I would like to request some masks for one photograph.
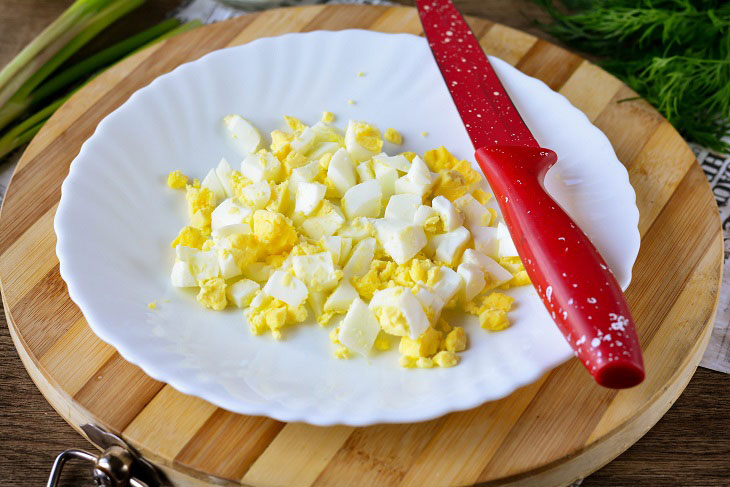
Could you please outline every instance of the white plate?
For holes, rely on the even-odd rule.
[[[241,113],[265,132],[282,127],[282,115],[291,114],[313,124],[324,110],[334,111],[341,127],[350,117],[401,130],[405,138],[404,149],[420,152],[444,144],[458,157],[473,160],[473,149],[423,38],[351,30],[284,35],[214,52],[155,80],[102,121],[72,164],[55,220],[61,275],[94,332],[149,375],[234,412],[323,425],[421,421],[504,397],[573,356],[531,287],[510,290],[517,299],[510,329],[493,334],[480,330],[473,317],[464,318],[471,344],[456,368],[409,371],[398,366],[398,351],[344,361],[334,359],[327,329],[313,324],[290,328],[281,343],[267,336],[251,336],[239,310],[216,313],[199,308],[192,294],[170,288],[168,275],[174,258],[169,243],[186,220],[183,194],[165,187],[165,175],[174,168],[200,177],[223,156],[234,162],[240,159],[225,141],[220,118],[229,113]],[[494,57],[492,63],[539,142],[559,153],[560,161],[548,175],[547,188],[593,240],[625,288],[629,284],[632,265],[639,250],[638,216],[633,189],[607,138],[561,95]],[[148,302],[159,301],[158,310],[148,310]]]

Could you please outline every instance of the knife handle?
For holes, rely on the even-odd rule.
[[[645,378],[640,345],[629,309],[619,284],[601,256],[589,239],[544,189],[544,177],[547,171],[557,160],[557,155],[551,150],[540,148],[508,146],[493,146],[477,149],[476,159],[483,170],[500,207],[503,216],[525,268],[546,308],[577,356],[601,386],[613,388],[626,388],[639,384]]]

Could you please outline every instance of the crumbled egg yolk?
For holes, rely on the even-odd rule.
[[[403,138],[400,132],[392,128],[388,128],[384,134],[384,139],[389,142],[393,144],[400,145],[403,143]]]
[[[353,128],[355,135],[355,139],[359,145],[371,152],[377,153],[381,151],[383,146],[383,140],[380,132],[378,128],[371,124],[360,122],[353,123]]]
[[[167,184],[169,188],[176,189],[181,189],[185,187],[188,182],[188,177],[181,172],[180,170],[176,170],[169,173],[167,180]]]
[[[171,247],[183,246],[201,250],[207,239],[197,227],[187,226],[181,229],[178,235],[171,244]]]
[[[148,308],[152,310],[158,309],[157,308],[157,302],[155,301],[151,301],[153,302],[148,303]]]
[[[226,289],[226,283],[224,279],[219,277],[215,277],[200,282],[200,290],[197,296],[197,300],[202,306],[216,310],[222,310],[227,306]]]
[[[283,327],[305,321],[311,307],[318,322],[324,326],[336,315],[346,315],[350,306],[337,300],[352,300],[351,293],[365,300],[371,299],[375,293],[395,286],[419,298],[421,289],[433,293],[445,275],[442,268],[456,270],[463,257],[457,254],[447,266],[424,248],[401,264],[396,263],[376,232],[377,218],[343,218],[343,184],[350,188],[369,179],[353,163],[351,176],[341,170],[342,158],[337,159],[338,169],[333,173],[330,168],[335,152],[346,149],[344,133],[332,124],[335,118],[331,112],[322,112],[321,123],[310,129],[297,117],[284,116],[289,131],[273,130],[268,150],[281,162],[281,169],[265,178],[270,190],[270,199],[252,201],[250,196],[253,182],[236,169],[220,167],[212,174],[222,184],[208,187],[209,174],[202,185],[198,179],[191,181],[180,171],[171,171],[166,181],[170,188],[185,189],[190,223],[183,227],[171,245],[189,248],[176,259],[177,274],[173,273],[180,287],[198,287],[197,299],[201,306],[219,311],[231,305],[245,306],[245,316],[253,334],[271,333],[274,338],[281,339]],[[439,316],[441,305],[445,309],[459,308],[478,316],[481,327],[493,332],[508,327],[513,298],[492,290],[501,282],[502,289],[529,284],[530,280],[519,257],[503,257],[498,263],[514,276],[508,281],[493,281],[485,274],[487,284],[479,294],[467,303],[456,293],[446,303],[433,301],[420,302],[428,323],[423,323],[426,331],[414,339],[406,315],[398,306],[384,305],[371,310],[380,329],[372,337],[371,348],[383,352],[390,349],[392,336],[398,337],[401,366],[411,368],[452,367],[458,363],[458,354],[467,348],[468,338],[464,328],[452,325]],[[423,159],[434,176],[433,186],[426,191],[423,204],[430,205],[432,197],[443,196],[453,202],[466,195],[484,206],[493,196],[475,187],[483,179],[468,161],[459,160],[442,147],[424,153]],[[332,266],[317,269],[318,278],[303,284],[295,275],[294,258],[324,254],[332,255]],[[382,151],[383,139],[377,126],[353,120],[350,124],[358,145],[374,154]],[[324,185],[323,196],[308,215],[293,212],[300,186],[304,181]],[[372,260],[353,267],[355,275],[343,272],[358,242],[375,237]],[[350,358],[358,347],[350,348],[339,340],[342,326],[332,329],[330,335],[336,358]],[[421,226],[428,237],[446,233],[445,222],[439,214],[426,217]],[[487,208],[478,224],[495,226],[499,217],[493,208]],[[389,127],[383,138],[394,144],[403,144],[400,132]],[[202,262],[180,262],[186,255],[210,251]],[[278,269],[282,271],[279,290],[267,287]],[[379,215],[381,219],[390,197],[381,194]],[[304,231],[308,220],[320,220],[314,232]],[[412,164],[417,156],[414,151],[399,154]],[[258,141],[255,151],[262,157],[271,157]],[[223,200],[228,201],[228,210],[212,213]],[[218,275],[211,271],[218,259]],[[341,287],[346,280],[351,285],[350,290]],[[236,230],[220,233],[221,227]],[[339,245],[337,253],[332,252],[332,245]],[[372,167],[373,162],[366,159],[363,163]],[[147,306],[155,310],[156,301]],[[468,248],[475,248],[471,239]]]

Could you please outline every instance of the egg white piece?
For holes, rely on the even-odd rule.
[[[296,194],[295,213],[301,213],[308,216],[313,212],[324,198],[325,196],[327,187],[321,183],[303,182],[297,186]]]
[[[385,250],[393,259],[399,265],[403,264],[412,258],[422,249],[427,245],[427,239],[425,233],[422,227],[405,221],[384,219],[380,219],[375,222],[376,233],[378,240]]]
[[[363,239],[371,237],[376,233],[373,224],[377,219],[366,217],[357,217],[344,224],[336,233],[341,236],[351,238],[355,244]]]
[[[471,229],[471,233],[474,240],[475,247],[480,253],[494,257],[498,256],[500,242],[496,235],[498,231],[496,227],[472,226]]]
[[[432,292],[436,294],[447,304],[461,289],[464,285],[463,278],[449,267],[443,266],[440,269],[440,276],[438,280],[431,289]]]
[[[313,147],[307,156],[311,159],[319,159],[326,154],[333,154],[342,147],[341,145],[335,142],[320,142]]]
[[[497,226],[497,237],[499,241],[499,249],[498,253],[500,258],[503,257],[517,256],[519,255],[512,239],[506,226],[500,221]]]
[[[464,218],[450,201],[443,196],[438,196],[432,199],[432,208],[437,211],[444,225],[445,230],[449,232],[454,230],[461,226],[464,222]]]
[[[171,282],[174,287],[182,288],[199,286],[192,272],[190,263],[185,261],[177,260],[172,267],[171,276]]]
[[[319,174],[322,168],[317,160],[293,169],[289,179],[289,186],[291,191],[296,194],[299,185],[303,182],[312,182]]]
[[[407,222],[414,222],[416,212],[421,204],[422,198],[413,194],[403,193],[405,194],[396,194],[391,197],[388,203],[385,211],[384,218],[392,220],[399,220]]]
[[[430,206],[424,205],[420,205],[417,209],[414,214],[413,220],[414,224],[418,225],[423,226],[427,220],[435,216],[439,216],[438,212]]]
[[[471,235],[465,227],[462,226],[448,233],[434,235],[428,240],[427,252],[435,256],[436,260],[450,265],[455,262],[467,245],[471,237]]]
[[[485,288],[486,282],[483,271],[480,266],[474,264],[462,263],[457,268],[457,273],[460,275],[464,282],[463,293],[464,293],[463,297],[465,301],[470,301]]]
[[[445,304],[439,295],[424,288],[420,288],[416,296],[416,297],[426,311],[429,309],[433,312],[432,322],[437,322]]]
[[[298,307],[308,296],[308,292],[307,288],[303,282],[281,270],[277,270],[271,275],[263,289],[264,292],[294,308]]]
[[[353,186],[347,190],[342,199],[342,205],[345,213],[348,219],[352,219],[358,217],[367,217],[376,218],[380,215],[381,209],[382,192],[380,184],[375,180],[370,180]]]
[[[462,258],[462,263],[478,265],[485,274],[489,276],[489,281],[492,285],[497,286],[509,281],[513,278],[511,273],[492,258],[482,253],[472,249],[466,249]]]
[[[231,253],[231,252],[225,249],[216,249],[221,276],[225,279],[232,279],[242,274],[241,270],[236,263],[235,259]]]
[[[370,161],[365,161],[357,165],[356,170],[358,178],[361,183],[366,181],[375,179],[375,175],[372,168]]]
[[[327,172],[327,176],[332,182],[340,196],[344,195],[348,189],[357,183],[354,163],[347,150],[343,149],[339,149],[332,157],[329,164]]]
[[[307,155],[314,145],[316,140],[316,134],[310,127],[306,127],[290,144],[291,148],[304,155]]]
[[[220,203],[211,213],[211,227],[213,232],[220,231],[223,227],[231,225],[243,224],[252,212],[252,210],[246,206],[239,204],[232,198],[228,198]]]
[[[347,313],[339,328],[338,340],[349,349],[367,357],[371,349],[380,330],[380,326],[375,316],[366,303],[361,298],[356,298],[351,304]]]
[[[241,191],[243,200],[253,209],[262,209],[267,205],[271,198],[272,194],[271,188],[267,180],[264,180],[255,182],[244,187]]]
[[[254,182],[266,180],[275,179],[281,169],[281,163],[272,153],[263,151],[254,154],[250,154],[241,162],[241,174]]]
[[[342,279],[332,293],[326,300],[324,304],[324,310],[343,313],[347,311],[354,300],[359,298],[359,295],[348,279]]]
[[[260,285],[254,281],[244,278],[243,278],[233,283],[228,285],[226,289],[226,293],[229,300],[235,304],[239,308],[243,308],[249,305],[256,293],[256,292],[260,290]]]
[[[220,276],[220,268],[217,253],[214,249],[208,251],[195,253],[190,261],[192,273],[197,281],[201,281]]]
[[[232,197],[236,194],[233,189],[231,181],[232,173],[232,167],[225,158],[222,158],[219,163],[215,170],[217,176],[224,190],[227,197]]]
[[[262,140],[260,134],[254,125],[239,115],[233,114],[223,117],[223,122],[227,133],[241,155],[245,155],[256,152],[258,150]]]
[[[388,166],[377,160],[373,162],[373,168],[376,178],[381,185],[382,191],[385,198],[388,198],[395,194],[395,183],[398,178],[398,174],[397,170]]]
[[[374,294],[369,306],[374,311],[379,308],[390,307],[397,309],[403,316],[408,327],[408,333],[412,339],[417,339],[430,325],[428,318],[421,303],[408,288],[397,286],[378,291]],[[391,334],[395,330],[390,330]]]
[[[343,279],[350,280],[354,278],[359,278],[367,273],[373,260],[376,243],[376,238],[369,237],[362,240],[356,244],[343,270]]]
[[[350,155],[357,163],[372,158],[376,153],[369,150],[361,145],[360,144],[357,139],[357,126],[363,123],[354,120],[350,120],[345,131],[345,146]]]
[[[395,187],[396,193],[408,193],[415,194],[422,197],[430,190],[435,182],[435,179],[425,163],[418,155],[414,158],[408,173],[396,180]]]
[[[460,197],[454,201],[454,206],[463,214],[465,221],[465,226],[471,230],[475,227],[484,226],[488,225],[491,219],[491,215],[486,206],[481,205],[471,194],[467,194]]]
[[[318,240],[326,236],[334,235],[337,230],[345,223],[345,218],[340,209],[327,201],[323,201],[323,203],[317,211],[311,216],[302,222],[301,226],[304,233],[310,238],[314,240]]]
[[[203,180],[200,186],[207,188],[211,190],[215,196],[216,202],[220,202],[226,198],[226,193],[214,169],[210,169]]]
[[[387,166],[407,174],[411,167],[411,163],[404,155],[389,156],[384,152],[377,155],[373,156],[373,160],[381,163]]]
[[[320,291],[332,289],[338,284],[339,276],[335,269],[332,255],[328,252],[323,252],[310,255],[294,256],[292,259],[292,265],[296,277],[304,283],[310,291],[315,290]]]

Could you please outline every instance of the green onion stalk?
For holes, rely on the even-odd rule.
[[[59,67],[71,56],[113,22],[140,5],[145,0],[78,0],[46,29],[0,72],[0,130],[22,117],[26,118],[0,134],[0,158],[29,141],[57,109],[77,90],[104,69],[137,51],[150,45],[201,25],[200,21],[192,21],[181,25],[177,19],[169,19],[107,48],[58,73]],[[56,96],[54,101],[41,109],[37,108]]]

